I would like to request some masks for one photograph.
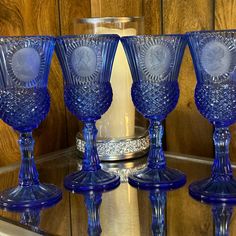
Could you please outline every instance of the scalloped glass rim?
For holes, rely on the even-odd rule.
[[[48,40],[55,41],[56,39],[57,38],[51,35],[27,35],[29,36],[25,35],[27,36],[0,36],[0,42],[5,42],[5,40],[11,39],[16,41],[29,40],[27,39],[38,40]]]
[[[56,42],[61,41],[65,39],[85,39],[87,38],[98,39],[102,38],[101,39],[107,38],[108,39],[115,39],[119,40],[120,38],[120,36],[116,34],[81,34],[77,35],[65,35],[56,37]]]
[[[236,33],[236,29],[224,29],[220,30],[208,30],[192,31],[186,32],[186,36],[196,34],[205,34],[214,33],[218,33],[231,32]]]
[[[186,39],[186,35],[184,34],[165,34],[155,35],[146,34],[142,35],[128,36],[121,37],[121,40],[130,39],[142,39],[149,38],[147,39],[152,38],[164,38],[175,37],[179,37],[183,39]]]

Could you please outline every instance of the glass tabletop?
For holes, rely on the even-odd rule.
[[[123,181],[119,187],[112,191],[103,193],[91,192],[84,194],[74,194],[69,192],[63,188],[63,178],[69,173],[76,170],[81,167],[81,162],[80,155],[74,147],[61,151],[46,155],[36,161],[40,177],[41,182],[57,184],[63,191],[63,199],[57,204],[49,208],[41,209],[27,209],[21,212],[11,212],[4,210],[0,210],[0,219],[5,222],[32,230],[40,234],[51,235],[60,235],[65,236],[74,235],[97,235],[112,236],[145,236],[150,235],[189,236],[214,235],[215,228],[220,226],[220,221],[230,220],[231,213],[230,236],[236,231],[236,215],[233,211],[233,206],[219,205],[212,206],[195,201],[188,195],[188,186],[192,181],[209,176],[211,167],[211,161],[197,157],[182,156],[169,153],[166,154],[168,166],[179,169],[187,174],[187,182],[185,186],[179,189],[173,191],[163,192],[157,190],[148,191],[138,190],[130,186],[127,182],[127,174],[145,165],[146,157],[124,162],[103,163],[103,168],[120,174]],[[19,165],[13,165],[0,168],[0,190],[4,190],[17,184]],[[1,226],[0,228],[0,235],[8,235],[6,234],[1,234]],[[235,166],[233,165],[235,175]]]

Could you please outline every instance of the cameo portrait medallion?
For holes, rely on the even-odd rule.
[[[7,67],[9,75],[12,79],[12,81],[18,85],[29,87],[33,86],[38,83],[39,78],[43,77],[45,63],[45,59],[44,55],[43,50],[40,45],[36,44],[35,44],[31,41],[27,42],[29,43],[20,43],[10,49],[7,55]]]
[[[12,69],[14,74],[20,81],[27,82],[34,79],[38,76],[40,68],[40,56],[38,52],[33,48],[22,48],[13,54],[12,61]]]
[[[226,46],[223,42],[217,41],[210,41],[204,45],[202,49],[202,52],[200,58],[201,63],[203,68],[206,72],[208,74],[211,76],[216,77],[223,75],[229,71],[231,64],[232,59],[231,57],[231,53],[227,45]]]
[[[84,46],[83,46],[76,48],[73,52],[71,58],[71,62],[74,72],[79,76],[84,77],[88,77],[92,75],[96,70],[97,60],[95,52],[90,47]]]
[[[141,56],[140,65],[143,72],[146,78],[146,79],[151,81],[156,79],[160,80],[170,72],[172,68],[173,60],[173,51],[171,45],[163,41],[159,40],[158,42],[152,42],[149,44],[145,45],[141,52]]]
[[[168,69],[170,62],[171,57],[171,53],[168,47],[164,45],[158,44],[160,45],[155,45],[150,47],[147,51],[144,59],[145,63],[145,65],[149,73],[155,76],[159,76],[166,73]]]

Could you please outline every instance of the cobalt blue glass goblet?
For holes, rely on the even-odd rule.
[[[209,31],[191,32],[187,34],[189,45],[194,63],[197,80],[197,84],[195,90],[195,99],[196,105],[201,114],[214,125],[214,132],[213,137],[215,149],[215,157],[212,169],[211,177],[203,180],[192,183],[189,187],[190,195],[194,198],[208,202],[221,202],[236,203],[236,182],[233,176],[229,156],[230,132],[228,127],[236,121],[236,30],[231,31]]]
[[[147,167],[129,176],[129,183],[134,186],[145,189],[156,188],[164,189],[177,188],[185,184],[186,178],[184,174],[178,170],[172,169],[166,167],[166,162],[162,146],[163,127],[162,122],[166,117],[175,107],[179,98],[178,75],[180,66],[186,42],[185,37],[181,35],[173,35],[151,36],[136,36],[124,37],[121,39],[126,52],[132,75],[133,82],[131,94],[133,102],[138,111],[150,120],[149,132],[150,140],[150,150],[149,150]]]
[[[119,185],[120,181],[119,177],[111,173],[105,172],[101,168],[96,146],[96,140],[97,130],[95,124],[96,120],[100,119],[101,115],[105,113],[111,104],[112,100],[112,90],[110,82],[111,70],[118,42],[120,37],[116,35],[79,35],[77,36],[62,36],[57,39],[56,50],[63,71],[64,79],[64,98],[67,108],[79,119],[84,123],[83,133],[85,141],[85,149],[82,166],[81,170],[71,174],[65,178],[64,185],[68,190],[76,192],[92,190],[106,190],[114,188]]]
[[[16,131],[20,132],[19,144],[22,158],[19,175],[19,183],[17,187],[6,190],[0,194],[0,205],[9,209],[14,209],[30,207],[43,207],[55,203],[61,199],[62,195],[61,191],[56,186],[49,184],[42,184],[39,182],[38,173],[35,166],[33,150],[34,150],[34,141],[32,135],[33,129],[37,128],[47,115],[50,105],[50,96],[47,88],[48,76],[52,54],[54,49],[55,41],[54,37],[42,36],[26,36],[24,37],[0,37],[0,116],[3,121],[14,128]]]

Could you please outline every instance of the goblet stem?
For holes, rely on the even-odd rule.
[[[229,147],[231,135],[228,127],[224,128],[221,128],[215,127],[213,138],[215,147],[215,157],[212,169],[212,179],[219,178],[224,181],[226,181],[233,178],[232,170],[229,157]]]
[[[189,187],[189,192],[192,197],[196,199],[206,201],[204,202],[225,203],[236,203],[236,181],[233,177],[232,169],[229,156],[230,133],[228,127],[215,127],[213,137],[215,148],[215,157],[212,169],[211,177],[209,178],[194,182]]]
[[[186,176],[181,172],[177,170],[167,167],[164,153],[162,147],[162,139],[164,130],[161,122],[156,120],[150,120],[149,132],[150,140],[150,148],[147,162],[147,166],[145,168],[141,169],[134,173],[129,175],[128,181],[132,186],[144,189],[157,188],[164,190],[178,188],[184,185],[186,181]]]
[[[26,186],[35,185],[39,184],[39,177],[34,160],[34,154],[33,156],[34,148],[34,140],[32,134],[32,132],[28,132],[26,133],[21,133],[18,142],[20,146],[21,156],[22,159],[21,164],[19,175],[19,185],[22,186]]]
[[[166,202],[166,193],[165,191],[153,190],[154,191],[150,191],[150,195],[149,197],[151,202],[152,210],[152,228],[153,236],[165,236],[166,234],[165,228],[166,230],[165,221]]]
[[[83,161],[83,170],[90,171],[94,171],[100,169],[101,169],[100,164],[99,158],[97,150],[96,143],[97,129],[95,125],[95,121],[89,121],[91,122],[87,122],[84,124],[83,133],[85,141],[85,149]]]
[[[34,154],[33,156],[34,146],[34,141],[32,136],[32,132],[27,132],[25,133],[21,133],[18,141],[20,146],[21,154],[22,159],[19,174],[19,185],[15,188],[11,188],[6,190],[0,194],[0,205],[5,207],[9,209],[16,209],[42,207],[49,206],[54,204],[61,200],[62,196],[62,192],[55,186],[50,184],[39,184],[39,177],[34,160]]]
[[[150,148],[148,158],[148,167],[153,168],[162,169],[166,167],[166,163],[164,153],[162,147],[162,139],[164,130],[163,127],[162,123],[159,121],[154,120],[150,120],[149,132],[150,140]]]
[[[83,134],[85,141],[85,149],[82,166],[82,170],[73,173],[65,177],[64,184],[65,188],[71,191],[76,192],[81,192],[92,190],[102,191],[106,190],[110,190],[116,187],[120,184],[120,177],[112,173],[109,173],[101,169],[99,157],[97,152],[96,141],[97,130],[95,125],[95,121],[89,121],[84,124]]]
[[[33,209],[29,209],[29,208],[27,209],[21,214],[20,221],[21,224],[33,227],[35,229],[37,229],[39,225],[40,221],[40,215],[41,209],[37,208]]]
[[[232,214],[233,210],[233,207],[228,205],[222,204],[224,205],[219,205],[213,206],[212,210],[215,226],[215,236],[228,236],[229,234],[229,227]]]
[[[88,235],[91,236],[98,236],[100,235],[102,231],[100,223],[100,220],[99,211],[102,200],[102,194],[99,192],[89,191],[91,192],[87,192],[84,196],[84,199],[88,214]]]

